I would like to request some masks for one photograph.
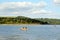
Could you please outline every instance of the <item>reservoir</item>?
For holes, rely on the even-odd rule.
[[[0,25],[0,40],[60,40],[60,25],[56,25],[56,28],[55,25]],[[26,31],[21,30],[22,27],[27,27],[28,30]]]

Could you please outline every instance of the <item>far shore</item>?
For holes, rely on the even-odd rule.
[[[0,24],[1,25],[42,25],[40,24]]]
[[[1,25],[23,25],[21,26],[30,25],[60,25],[58,24],[0,24]]]

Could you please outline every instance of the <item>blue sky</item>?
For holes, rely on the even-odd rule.
[[[0,16],[25,16],[33,18],[60,18],[60,0],[0,0]]]

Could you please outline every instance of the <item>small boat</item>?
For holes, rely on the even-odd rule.
[[[21,30],[26,31],[29,29],[26,27],[22,27]]]

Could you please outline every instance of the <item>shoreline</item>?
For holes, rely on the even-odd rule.
[[[42,25],[40,24],[0,24],[1,25]]]
[[[34,23],[36,24],[33,23],[31,24],[0,24],[1,25],[60,25],[60,24],[40,24]]]

